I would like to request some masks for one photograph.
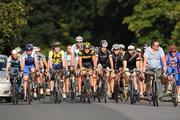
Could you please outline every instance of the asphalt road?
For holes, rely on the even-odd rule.
[[[64,101],[60,104],[55,104],[50,101],[49,98],[44,99],[46,100],[34,101],[32,105],[29,105],[25,102],[20,101],[19,105],[12,105],[12,103],[6,103],[2,101],[0,103],[0,120],[180,120],[180,105],[177,107],[172,107],[172,103],[160,103],[160,107],[154,107],[147,102],[143,101],[140,103],[133,105],[128,104],[130,103],[116,103],[112,100],[109,100],[108,103],[102,103],[94,102],[90,104],[86,103],[82,103],[78,101],[74,102],[69,102],[69,100]]]

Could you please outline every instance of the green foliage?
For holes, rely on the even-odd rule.
[[[0,3],[0,42],[1,46],[0,47],[0,51],[6,50],[5,49],[5,48],[13,46],[13,44],[18,45],[18,43],[20,43],[21,36],[20,34],[20,30],[21,26],[26,24],[26,16],[27,10],[25,6],[22,1],[23,0],[2,0]]]
[[[166,0],[140,0],[139,2],[134,8],[133,14],[131,16],[125,17],[124,21],[123,22],[124,24],[128,24],[128,27],[130,31],[134,32],[138,40],[138,42],[141,46],[143,43],[150,42],[150,40],[155,38],[159,39],[159,40],[164,47],[170,44],[180,44],[180,38],[179,34],[180,28],[180,2],[177,0],[170,0],[172,1]]]

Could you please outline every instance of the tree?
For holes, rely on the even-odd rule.
[[[166,46],[170,44],[180,44],[180,38],[179,34],[180,28],[180,2],[177,0],[140,0],[139,2],[134,8],[133,14],[130,16],[125,17],[123,23],[128,25],[129,30],[135,33],[136,37],[138,40],[138,44],[141,45],[147,42],[150,42],[151,39],[160,39],[158,40],[162,43],[160,44],[165,47]]]
[[[15,46],[19,44],[21,41],[21,35],[20,28],[24,25],[26,24],[26,16],[27,10],[25,5],[23,4],[22,0],[1,0],[0,5],[0,45],[1,43],[0,50],[2,52],[11,49]]]

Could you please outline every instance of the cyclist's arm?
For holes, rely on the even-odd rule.
[[[98,56],[97,53],[94,57],[94,62],[93,60],[94,64],[94,66],[96,69],[98,60]]]
[[[109,57],[109,59],[111,67],[111,69],[114,69],[112,56],[111,54]]]
[[[74,53],[72,51],[71,56],[71,64],[74,68],[75,67],[74,60],[75,56],[74,58]]]
[[[164,52],[162,48],[160,48],[160,53],[161,59],[163,66],[163,70],[166,71],[167,69],[166,61],[165,57],[166,59]]]
[[[37,57],[34,58],[35,66],[35,70],[38,71],[39,71],[39,65]]]
[[[80,56],[79,55],[78,60],[80,68],[81,70],[82,68],[82,57]]]
[[[127,61],[125,60],[123,60],[123,71],[125,71],[127,67]]]
[[[144,56],[143,68],[143,72],[147,71],[146,70],[147,64],[147,58],[148,57]]]
[[[21,65],[20,70],[23,71],[24,70],[25,62],[25,56],[23,56],[21,60],[21,62],[20,67]]]
[[[161,58],[163,66],[163,70],[166,71],[167,70],[167,66],[165,58],[165,56],[162,56]]]
[[[6,77],[8,77],[9,76],[9,72],[11,64],[10,62],[10,58],[9,57],[6,65]]]

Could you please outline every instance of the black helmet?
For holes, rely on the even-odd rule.
[[[25,48],[25,50],[30,51],[34,50],[33,49],[33,45],[31,44],[27,44]]]
[[[57,46],[61,46],[61,43],[57,41],[55,41],[52,45],[53,47]]]
[[[108,44],[106,40],[101,40],[100,43],[100,47],[106,47],[104,48],[108,47]]]

